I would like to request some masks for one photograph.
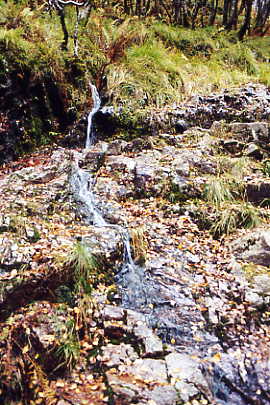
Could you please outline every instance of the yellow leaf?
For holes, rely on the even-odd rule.
[[[216,363],[220,361],[221,359],[221,355],[218,351],[214,356],[212,356],[211,360],[215,362]]]

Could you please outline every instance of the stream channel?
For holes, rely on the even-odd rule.
[[[237,362],[224,346],[222,338],[210,330],[193,296],[191,285],[194,280],[186,265],[188,258],[185,252],[179,251],[166,257],[162,257],[162,251],[156,262],[150,262],[144,267],[137,266],[133,261],[128,228],[123,226],[108,223],[98,209],[94,192],[95,178],[91,171],[79,168],[79,161],[75,159],[74,167],[70,180],[71,189],[79,209],[88,224],[98,227],[115,229],[121,235],[124,247],[123,262],[115,278],[121,298],[121,306],[126,309],[132,309],[144,315],[149,328],[150,326],[164,343],[169,344],[174,341],[174,351],[184,355],[182,367],[186,367],[192,381],[198,392],[204,393],[206,397],[211,398],[211,403],[220,405],[269,404],[269,397],[266,390],[262,387],[258,390],[260,374],[265,372],[263,363],[260,370],[250,358],[247,363],[245,358]],[[96,142],[93,133],[93,120],[95,113],[99,110],[101,103],[96,87],[91,84],[93,107],[88,116],[88,123],[85,150],[89,149]],[[178,263],[178,275],[172,276],[175,270],[170,265],[171,258]],[[218,362],[209,360],[215,358],[216,353],[220,353],[222,361]],[[196,364],[194,359],[200,360]]]

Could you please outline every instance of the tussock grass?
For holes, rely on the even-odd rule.
[[[74,246],[71,252],[69,257],[66,261],[66,266],[71,266],[74,271],[75,292],[83,294],[81,293],[91,294],[93,284],[99,272],[101,267],[100,263],[96,257],[90,252],[88,247],[82,242],[78,241]]]
[[[69,318],[65,324],[61,323],[57,326],[61,327],[61,337],[58,348],[56,349],[55,354],[58,358],[60,363],[58,365],[54,370],[55,373],[59,368],[65,366],[70,372],[78,360],[80,353],[80,346],[76,330],[76,324],[73,318]]]
[[[205,197],[207,201],[207,202],[219,207],[221,204],[227,201],[231,201],[233,198],[229,185],[222,179],[214,177],[210,179],[205,188]]]
[[[119,7],[112,8],[109,13],[102,9],[93,10],[86,26],[79,26],[79,57],[74,59],[72,37],[76,15],[73,7],[67,8],[66,19],[70,40],[68,52],[60,50],[63,36],[59,19],[56,13],[49,14],[38,10],[30,10],[26,3],[15,4],[12,0],[5,2],[0,0],[1,7],[0,26],[0,74],[4,74],[7,65],[16,69],[21,66],[28,68],[37,75],[52,74],[56,81],[63,85],[67,98],[72,100],[72,107],[81,112],[89,103],[88,84],[90,80],[105,90],[111,102],[134,114],[138,110],[156,107],[160,108],[166,105],[181,102],[196,93],[205,94],[227,88],[238,86],[251,81],[258,81],[270,85],[270,68],[268,62],[270,56],[268,38],[252,38],[239,43],[234,32],[227,33],[218,31],[216,27],[192,30],[168,25],[151,17],[141,20],[133,16],[123,20]],[[106,86],[104,86],[104,77],[106,77]]]
[[[211,176],[205,186],[204,196],[208,209],[202,208],[200,210],[203,221],[214,237],[218,238],[224,235],[230,234],[241,228],[254,228],[260,225],[266,216],[266,212],[250,203],[246,201],[244,179],[246,175],[250,174],[251,168],[251,160],[245,157],[237,158],[232,158],[225,156],[220,156],[217,162],[218,177]]]
[[[244,44],[240,42],[235,43],[237,44],[232,44],[220,50],[215,54],[214,58],[218,61],[224,62],[228,66],[232,66],[237,68],[245,72],[250,75],[255,75],[259,73],[258,61],[256,60],[255,53]]]
[[[219,237],[223,235],[227,235],[235,231],[240,228],[244,228],[251,229],[256,227],[260,225],[262,221],[260,210],[249,203],[236,203],[232,204],[224,204],[219,211],[216,211],[214,223],[210,229],[211,233],[216,237]]]

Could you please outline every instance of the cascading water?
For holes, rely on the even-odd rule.
[[[121,234],[124,247],[123,264],[115,278],[121,294],[122,304],[125,307],[139,310],[145,313],[150,325],[156,326],[157,323],[166,325],[162,329],[168,329],[173,330],[173,335],[175,335],[175,325],[166,327],[167,322],[157,321],[159,317],[159,312],[156,313],[154,308],[167,305],[162,297],[162,286],[153,278],[149,272],[135,264],[132,257],[129,232],[125,227],[108,223],[99,211],[97,207],[93,190],[93,179],[91,174],[79,167],[78,158],[75,162],[70,181],[73,194],[78,204],[79,210],[88,223],[98,227],[108,227],[116,229]],[[91,84],[93,103],[93,107],[88,117],[87,136],[85,150],[94,144],[94,139],[92,131],[92,125],[93,117],[100,107],[100,99],[96,87]],[[169,332],[168,339],[172,338]]]
[[[129,232],[125,227],[107,223],[97,208],[93,191],[94,182],[91,174],[79,167],[78,159],[75,158],[73,169],[70,180],[71,189],[78,205],[79,211],[89,224],[99,227],[110,227],[116,229],[121,234],[124,247],[123,260],[123,264],[116,278],[119,282],[119,287],[122,297],[122,304],[126,307],[143,307],[151,302],[148,297],[151,296],[151,292],[150,279],[146,275],[144,270],[135,264],[132,257]],[[92,129],[93,117],[100,108],[101,102],[98,92],[95,86],[90,83],[92,93],[93,107],[88,116],[87,136],[86,138],[85,149],[89,149],[95,142]]]
[[[96,86],[90,83],[91,91],[92,93],[93,107],[88,116],[87,136],[86,139],[85,148],[87,149],[92,145],[94,144],[94,138],[92,128],[92,124],[93,118],[96,113],[100,108],[101,104],[101,102]]]
[[[93,179],[90,173],[80,168],[79,169],[78,159],[75,159],[73,170],[70,180],[71,188],[76,200],[79,205],[79,209],[88,222],[94,225],[99,227],[108,225],[104,219],[98,210],[95,203],[95,198],[92,190],[93,188]],[[87,149],[94,144],[94,138],[92,128],[93,118],[96,113],[100,108],[101,102],[96,86],[90,83],[91,91],[92,91],[93,107],[88,116],[87,136],[86,138],[85,149]]]
[[[74,170],[70,180],[72,190],[76,200],[79,205],[80,203],[80,209],[84,217],[86,217],[88,222],[98,227],[105,226],[106,222],[96,207],[94,199],[94,195],[92,191],[93,184],[93,180],[90,174],[84,170],[80,169],[77,164]]]
[[[90,173],[80,168],[78,163],[78,159],[75,159],[73,170],[70,180],[71,187],[74,197],[79,205],[79,209],[84,217],[85,217],[88,223],[98,227],[105,227],[103,226],[117,228],[122,237],[124,246],[124,261],[123,272],[126,273],[128,269],[131,270],[135,268],[135,265],[132,258],[129,233],[126,229],[118,225],[108,224],[96,206],[93,190],[94,181]],[[93,117],[100,108],[101,102],[96,86],[90,83],[91,91],[92,91],[93,107],[88,116],[87,136],[86,138],[85,149],[87,149],[95,143],[95,141],[92,129]]]
[[[173,337],[180,336],[181,341],[184,339],[190,339],[190,334],[182,324],[178,326],[175,317],[175,309],[167,299],[168,289],[173,296],[172,300],[181,306],[190,304],[189,300],[184,297],[179,293],[179,289],[170,284],[168,288],[163,282],[157,282],[157,279],[152,275],[150,271],[140,267],[134,263],[132,257],[129,232],[125,227],[108,223],[99,211],[97,207],[95,196],[93,192],[94,181],[90,173],[80,168],[76,157],[73,172],[70,181],[73,194],[78,204],[78,208],[81,213],[88,223],[98,227],[108,227],[116,229],[121,234],[124,246],[123,263],[115,278],[121,295],[122,305],[126,308],[134,309],[144,313],[149,324],[154,327],[158,327],[161,334],[164,340],[169,340]],[[93,107],[88,117],[87,138],[85,147],[86,149],[94,144],[94,140],[92,132],[92,124],[93,118],[100,106],[100,99],[96,87],[91,85],[93,101]]]
[[[177,256],[160,257],[148,264],[146,269],[136,265],[133,260],[128,229],[123,226],[111,224],[106,221],[98,209],[93,191],[94,183],[93,176],[79,167],[78,160],[76,158],[70,182],[72,190],[80,211],[89,223],[99,227],[108,227],[116,229],[122,237],[124,248],[123,263],[115,278],[121,296],[122,306],[129,309],[133,309],[143,314],[148,325],[152,327],[164,342],[174,343],[176,351],[183,353],[189,361],[193,358],[202,359],[200,366],[192,369],[192,375],[200,387],[202,379],[201,368],[206,377],[213,396],[218,401],[211,403],[243,405],[247,403],[266,404],[270,402],[245,401],[246,398],[253,398],[252,384],[254,379],[251,372],[246,374],[244,381],[236,363],[232,363],[227,353],[224,355],[225,363],[220,364],[211,362],[211,358],[222,352],[222,347],[219,343],[219,339],[208,331],[205,325],[205,321],[190,290],[190,281],[191,275],[187,267],[185,271],[186,258],[184,253],[177,251]],[[85,148],[89,148],[94,142],[92,131],[92,122],[94,115],[100,107],[100,100],[95,86],[91,85],[93,101],[93,108],[89,114],[88,119],[87,136]],[[181,272],[178,268],[170,267],[170,257],[182,264]],[[191,385],[192,393],[196,392],[192,383]],[[174,273],[179,270],[179,277]],[[186,367],[190,367],[188,362]]]

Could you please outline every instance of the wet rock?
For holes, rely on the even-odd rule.
[[[252,283],[254,292],[262,296],[266,296],[266,295],[270,296],[270,274],[260,274],[262,275],[257,275],[253,277]]]
[[[15,269],[18,270],[27,265],[27,263],[31,262],[32,257],[36,251],[30,247],[20,246],[16,243],[6,237],[2,236],[4,237],[0,237],[0,255],[1,259],[0,266],[0,272],[11,271]]]
[[[225,150],[232,154],[237,154],[241,153],[244,149],[245,145],[244,143],[239,141],[236,139],[227,139],[223,141],[221,141],[221,143]]]
[[[239,140],[247,142],[253,142],[251,141],[262,143],[268,143],[269,141],[269,125],[268,123],[260,122],[253,122],[251,123],[234,123],[230,124],[225,128],[229,129],[227,130],[237,136]]]
[[[248,358],[245,352],[239,349],[235,350],[231,350],[227,353],[222,353],[220,362],[213,363],[205,366],[207,370],[206,374],[211,391],[216,393],[215,394],[217,402],[223,405],[229,404],[246,405],[247,403],[265,405],[269,404],[269,362],[263,359],[257,357],[256,353],[248,352]]]
[[[161,157],[161,155],[155,151],[155,154],[150,153],[139,156],[136,160],[134,180],[135,189],[137,193],[142,194],[160,193],[163,189],[162,181],[167,181],[171,170],[168,167],[159,165],[159,160]]]
[[[101,361],[106,364],[106,367],[116,367],[122,365],[130,366],[134,361],[138,359],[138,354],[137,354],[132,346],[128,344],[121,343],[118,345],[109,344],[106,346],[102,347],[102,352]]]
[[[133,189],[127,185],[119,184],[118,182],[107,177],[99,177],[96,182],[95,187],[95,191],[97,194],[99,199],[103,198],[103,201],[106,201],[110,199],[113,199],[117,201],[122,201],[128,198],[133,195]]]
[[[86,150],[84,154],[83,155],[83,159],[84,167],[89,167],[91,171],[92,170],[94,171],[99,169],[103,163],[104,161],[106,152],[108,148],[108,144],[104,142],[98,142],[97,144],[91,147],[91,149]]]
[[[138,152],[149,149],[152,149],[155,139],[153,136],[153,139],[148,137],[146,138],[137,138],[128,143],[127,144],[124,149],[125,152]]]
[[[135,168],[136,164],[136,160],[133,158],[128,157],[124,156],[108,156],[106,160],[106,166],[108,166],[113,170],[120,170],[133,171]]]
[[[217,297],[205,297],[204,299],[204,303],[208,311],[207,316],[208,314],[208,320],[210,324],[215,324],[216,326],[219,322],[219,318],[218,314],[222,311],[222,307],[224,303],[222,299]]]
[[[106,305],[103,310],[102,312],[102,316],[105,321],[109,321],[113,320],[118,321],[124,320],[125,314],[124,310],[123,308],[111,305]]]
[[[182,120],[178,120],[175,125],[175,129],[176,133],[180,133],[181,134],[185,132],[189,127],[189,125],[186,121],[181,119]]]
[[[167,106],[159,111],[155,111],[143,117],[135,122],[128,116],[123,116],[122,108],[103,110],[107,112],[102,114],[102,110],[97,113],[95,119],[99,126],[99,131],[104,133],[105,136],[110,136],[118,129],[122,128],[129,130],[137,131],[138,134],[143,133],[157,133],[158,131],[182,133],[186,134],[188,126],[196,126],[204,128],[210,128],[214,121],[237,122],[243,123],[247,122],[252,123],[259,121],[268,120],[270,107],[269,90],[267,86],[257,84],[252,86],[254,92],[250,92],[245,86],[236,90],[230,92],[225,90],[219,93],[214,93],[208,96],[194,96],[187,102],[176,105]]]
[[[111,193],[116,194],[119,200],[132,196],[137,197],[148,197],[154,195],[165,195],[180,200],[185,200],[198,197],[201,193],[201,184],[205,181],[198,177],[194,178],[190,178],[192,173],[215,173],[217,165],[208,158],[206,158],[201,150],[178,149],[172,146],[166,146],[159,150],[144,151],[138,154],[136,158],[132,158],[122,155],[108,157],[106,161],[106,170],[113,173],[118,186],[112,183]],[[106,187],[106,180],[99,180],[98,187],[100,191],[103,183]]]
[[[135,311],[131,309],[125,309],[126,314],[127,318],[127,324],[131,326],[133,331],[133,328],[139,325],[145,324],[146,322],[146,318],[142,313]]]
[[[133,331],[134,335],[138,337],[137,338],[143,342],[145,349],[144,357],[155,357],[156,355],[160,355],[163,351],[163,345],[161,340],[153,333],[152,329],[148,328],[147,326],[142,324],[143,325],[136,326]]]
[[[139,376],[136,379],[136,374],[117,375],[106,372],[108,383],[114,394],[116,404],[128,403],[132,404],[145,405],[153,404],[160,405],[177,405],[178,395],[175,389],[168,384],[163,383],[159,386],[160,382],[149,381],[145,383],[141,380]]]
[[[165,403],[160,401],[165,399],[163,398],[167,396],[166,404],[171,405],[176,404],[177,394],[173,387],[170,386],[167,380],[167,372],[164,360],[143,359],[136,359],[131,366],[120,365],[118,375],[113,370],[106,373],[108,384],[116,396],[128,401],[139,403],[149,403],[150,400],[157,400],[160,405]],[[156,388],[162,388],[159,390]],[[159,400],[160,393],[161,395]]]
[[[251,304],[252,306],[256,307],[260,307],[264,304],[264,300],[256,291],[255,293],[253,289],[247,289],[245,293],[245,300]]]
[[[232,92],[215,93],[210,96],[195,96],[187,103],[172,107],[165,112],[159,114],[156,118],[156,122],[164,128],[170,123],[172,127],[180,120],[184,120],[188,123],[206,128],[210,128],[214,121],[221,120],[228,122],[236,121],[243,122],[252,122],[267,119],[268,114],[267,110],[269,107],[269,91],[267,87],[259,85],[254,85],[252,94],[244,87]]]
[[[261,230],[257,231],[251,232],[244,236],[231,243],[231,248],[236,258],[249,262],[265,266],[270,266],[270,230]]]
[[[221,141],[221,145],[228,151],[233,154],[243,153],[247,156],[253,157],[256,159],[261,160],[268,151],[269,139],[269,124],[262,122],[240,123],[235,123],[227,124],[220,122],[215,122],[212,126],[211,130],[213,134],[216,134],[220,137],[225,137]],[[226,139],[227,136],[233,136],[229,139]]]
[[[107,152],[106,152],[108,156],[113,155],[120,155],[124,151],[128,144],[128,142],[121,140],[116,140],[112,142],[111,142],[108,147]]]
[[[204,377],[200,368],[200,364],[189,356],[185,354],[175,353],[171,353],[165,357],[168,373],[169,377],[174,381],[175,387],[177,390],[181,399],[186,402],[195,397],[198,393],[204,393],[208,398],[210,393],[207,382]]]
[[[146,394],[145,397],[150,399],[146,399],[146,401],[141,403],[146,405],[149,404],[165,405],[163,404],[170,405],[176,405],[178,402],[179,397],[177,391],[172,387],[168,385],[166,386],[158,387],[154,387],[154,389]]]
[[[101,264],[106,266],[110,265],[114,267],[117,266],[117,259],[118,261],[122,260],[123,254],[123,240],[118,228],[115,229],[109,226],[103,227],[92,227],[91,234],[84,237],[82,241],[88,248],[90,253],[96,257],[97,257]]]
[[[40,184],[49,182],[54,179],[63,175],[66,176],[70,169],[71,165],[71,154],[67,150],[58,148],[55,152],[53,152],[46,165],[38,165],[31,167],[27,167],[20,170],[15,171],[11,176],[12,180],[17,182],[20,181],[25,183],[23,184]],[[61,186],[63,187],[64,180]]]
[[[0,233],[7,232],[10,228],[11,222],[11,218],[8,216],[4,214],[0,216]]]

